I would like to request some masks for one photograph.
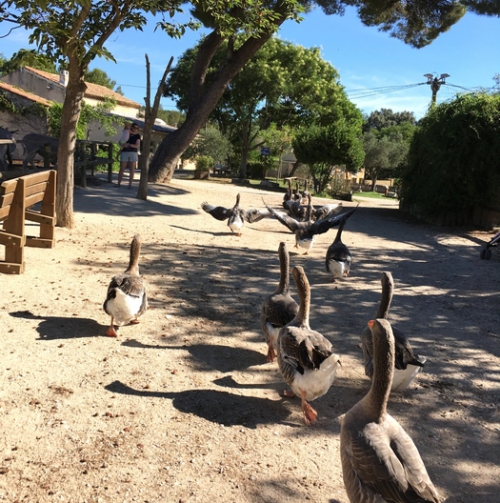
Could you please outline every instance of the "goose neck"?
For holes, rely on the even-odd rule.
[[[136,235],[132,241],[130,249],[130,256],[128,268],[126,269],[125,273],[136,275],[139,275],[139,265],[138,267],[141,246],[141,242],[140,237]]]
[[[378,319],[382,318],[387,319],[388,317],[390,306],[392,301],[394,285],[392,275],[389,273],[383,273],[381,278],[382,290],[381,299],[377,310],[376,317]]]

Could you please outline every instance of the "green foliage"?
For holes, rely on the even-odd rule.
[[[84,81],[88,82],[103,86],[112,90],[116,87],[116,81],[110,79],[106,72],[98,68],[87,71]]]
[[[51,61],[49,57],[34,50],[21,49],[16,53],[14,53],[10,59],[0,58],[0,75],[6,75],[15,71],[24,66],[29,66],[34,68],[52,73],[56,73],[56,66],[53,61]]]
[[[211,171],[211,170],[214,165],[214,159],[211,157],[207,155],[202,155],[196,158],[196,171],[203,172],[207,172]]]
[[[400,112],[394,112],[390,109],[381,108],[383,109],[374,111],[369,115],[364,117],[363,126],[363,133],[374,129],[380,131],[385,128],[401,125],[407,123],[411,125],[416,125],[416,120],[413,112],[406,111]]]
[[[313,179],[316,192],[322,192],[330,180],[335,166],[345,165],[347,170],[356,172],[362,164],[364,159],[364,153],[361,141],[358,139],[361,135],[361,121],[354,125],[342,120],[326,127],[312,126],[298,129],[292,142],[295,155],[298,161],[309,166],[309,172]]]
[[[290,127],[317,122],[328,124],[343,118],[348,118],[356,122],[361,122],[361,116],[354,105],[349,103],[339,82],[339,75],[333,66],[322,59],[319,48],[308,49],[272,37],[232,80],[210,116],[232,140],[244,165],[251,151],[265,145],[271,147],[274,155],[279,155],[291,140]],[[166,94],[177,99],[177,106],[182,110],[187,110],[189,106],[191,75],[203,39],[195,48],[186,51],[169,77]],[[206,81],[208,86],[217,75],[217,69],[225,60],[229,42],[220,45],[207,72]],[[234,46],[239,47],[243,40],[239,38]]]
[[[370,130],[364,134],[364,143],[365,159],[364,166],[367,177],[371,179],[373,191],[379,177],[395,178],[399,176],[402,168],[406,164],[408,152],[411,140],[415,131],[416,127],[407,121],[399,125],[384,127],[379,130],[375,129]]]
[[[81,111],[76,131],[76,139],[87,139],[89,134],[89,127],[96,121],[99,125],[99,129],[104,127],[106,136],[111,136],[117,133],[114,124],[117,119],[109,115],[109,111],[114,108],[115,102],[111,100],[106,100],[103,104],[99,104],[95,108],[83,102]],[[50,108],[48,112],[48,125],[50,134],[55,137],[60,137],[61,131],[61,118],[63,105],[59,103],[54,103]]]
[[[408,163],[402,174],[401,185],[401,199],[406,206],[416,205],[423,216],[435,217],[446,211],[469,210],[477,206],[486,206],[498,197],[498,188],[500,184],[500,95],[491,95],[484,93],[473,93],[457,96],[453,101],[433,107],[426,117],[422,119],[411,144]]]
[[[212,158],[215,163],[226,164],[233,151],[230,141],[215,128],[208,128],[200,133],[198,138],[185,152],[182,158],[187,159],[202,156],[208,156]]]

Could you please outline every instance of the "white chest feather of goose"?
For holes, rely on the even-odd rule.
[[[426,358],[418,355],[414,351],[409,341],[403,333],[395,327],[391,327],[395,342],[394,374],[391,383],[391,389],[398,392],[402,391],[408,387],[425,364]],[[382,290],[381,299],[376,314],[376,318],[388,319],[390,306],[392,301],[394,289],[394,281],[391,273],[383,272],[381,278]],[[373,367],[374,363],[373,358],[373,342],[371,330],[366,327],[362,334],[361,340],[365,367],[365,374],[372,379],[373,377]]]
[[[226,208],[222,206],[215,206],[203,201],[201,206],[203,210],[219,221],[223,221],[227,220],[227,224],[231,231],[238,236],[241,236],[241,232],[245,222],[254,223],[270,216],[270,212],[267,210],[253,209],[245,210],[240,207],[240,194],[237,194],[235,205],[231,208]]]
[[[261,307],[260,319],[261,327],[268,345],[267,361],[273,361],[276,357],[277,341],[280,329],[293,320],[298,311],[298,305],[289,293],[289,254],[285,243],[281,242],[279,246],[278,252],[280,264],[280,281],[275,291],[265,299]]]
[[[438,503],[442,501],[429,476],[423,461],[412,439],[395,419],[386,412],[394,372],[395,342],[390,323],[384,319],[376,319],[369,322],[374,348],[374,374],[369,392],[343,416],[340,438],[340,451],[344,484],[350,503],[407,503],[411,502],[430,503]]]
[[[106,334],[107,336],[114,337],[118,336],[114,326],[123,326],[129,323],[135,324],[139,323],[138,318],[147,310],[147,297],[145,285],[143,278],[139,274],[139,268],[138,264],[141,246],[141,239],[139,235],[135,235],[130,246],[130,258],[128,267],[124,273],[114,276],[110,282],[107,291],[107,295],[103,305],[104,311],[111,316],[111,322]]]
[[[299,299],[299,309],[294,319],[287,325],[281,329],[278,338],[278,346],[277,357],[279,368],[283,378],[292,389],[292,393],[285,391],[285,396],[300,396],[305,423],[310,425],[317,419],[317,413],[308,402],[324,395],[333,384],[340,361],[339,356],[333,352],[332,344],[320,333],[311,329],[309,325],[309,315],[311,298],[309,282],[303,268],[299,266],[292,268],[292,275],[297,287]]]

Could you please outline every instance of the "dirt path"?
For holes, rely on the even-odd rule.
[[[245,226],[242,237],[232,236],[225,225],[199,209],[203,200],[232,207],[236,193],[241,191],[242,207],[262,207],[262,194],[268,204],[279,207],[283,195],[242,187],[176,179],[170,186],[152,186],[148,203],[135,199],[133,191],[104,184],[75,192],[76,229],[58,229],[55,250],[26,249],[27,272],[20,276],[2,275],[2,362],[0,366],[0,502],[127,503],[131,502],[236,503],[346,503],[339,458],[339,418],[366,393],[369,383],[363,370],[359,335],[375,312],[380,296],[380,272],[391,271],[397,284],[390,319],[409,336],[417,352],[427,357],[428,363],[416,383],[402,395],[392,397],[388,409],[412,435],[436,485],[451,503],[499,503],[500,451],[500,261],[496,247],[491,261],[479,260],[480,243],[492,234],[460,234],[406,220],[392,201],[364,200],[345,228],[343,240],[350,247],[354,260],[350,279],[333,285],[324,269],[324,255],[336,231],[319,236],[309,257],[292,252],[291,264],[304,266],[312,286],[311,326],[329,338],[342,359],[342,370],[328,394],[314,402],[320,420],[312,428],[303,425],[299,401],[280,397],[284,385],[275,364],[268,363],[258,318],[262,299],[276,288],[279,271],[277,251],[280,240],[292,250],[293,236],[274,219]],[[139,325],[122,327],[118,341],[104,336],[109,320],[102,308],[108,281],[127,266],[129,241],[137,231],[142,235],[141,274],[147,279],[150,308]]]

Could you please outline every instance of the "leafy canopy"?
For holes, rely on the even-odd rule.
[[[488,206],[498,195],[498,188],[500,184],[500,94],[472,93],[458,96],[452,101],[433,107],[427,116],[423,118],[411,144],[408,164],[402,175],[402,187],[401,198],[406,206],[416,205],[424,216],[435,217],[446,211],[469,210],[477,206]]]

